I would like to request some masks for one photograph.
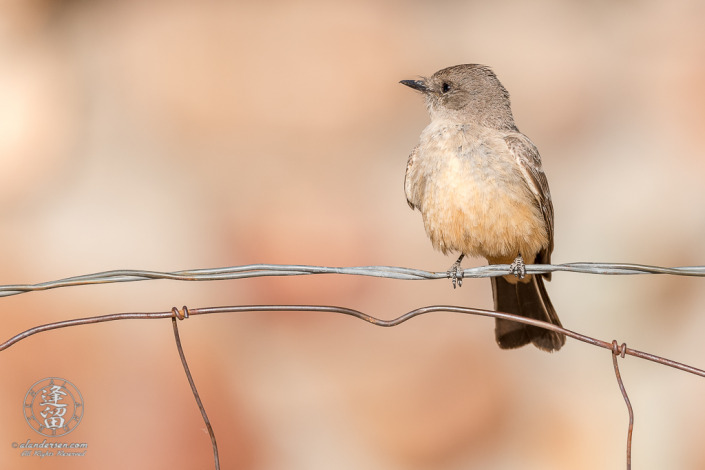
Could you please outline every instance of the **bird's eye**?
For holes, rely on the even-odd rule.
[[[450,86],[449,83],[445,82],[443,82],[442,85],[442,92],[445,93],[449,91],[450,90]]]

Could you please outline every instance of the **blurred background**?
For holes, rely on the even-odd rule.
[[[419,213],[408,210],[402,185],[407,157],[429,119],[420,97],[397,82],[461,63],[490,64],[511,94],[517,126],[539,146],[551,187],[556,212],[554,262],[629,262],[666,266],[705,265],[705,147],[705,2],[520,1],[358,2],[97,1],[3,0],[0,9],[0,284],[34,283],[117,268],[172,270],[264,263],[336,266],[392,265],[444,272],[454,260],[431,249]],[[183,347],[219,442],[222,469],[562,469],[623,468],[628,416],[614,376],[609,352],[570,340],[561,352],[549,355],[530,347],[504,352],[495,347],[493,320],[440,313],[385,330],[338,315],[287,313],[198,316],[180,324]],[[117,322],[63,329],[33,336],[0,353],[0,467],[25,469],[211,468],[211,445],[179,361],[169,320]],[[160,281],[61,289],[0,299],[1,341],[43,323],[110,313],[162,311],[185,304],[191,307],[276,303],[334,304],[388,319],[430,303],[491,308],[489,280],[469,280],[453,291],[450,281],[418,282],[336,276],[310,276],[199,283]],[[566,328],[701,367],[705,366],[701,335],[705,328],[705,280],[696,278],[558,273],[547,288]],[[620,368],[636,414],[633,454],[635,468],[705,468],[702,442],[705,382],[698,377],[628,357]],[[86,411],[80,426],[58,442],[88,442],[85,457],[20,457],[12,442],[43,441],[24,421],[21,400],[34,382],[53,375],[70,380],[82,392]]]

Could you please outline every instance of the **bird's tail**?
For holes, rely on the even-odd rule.
[[[532,275],[530,281],[518,280],[514,283],[508,281],[503,277],[491,277],[495,309],[500,312],[515,314],[561,326],[560,321],[550,301],[541,275]],[[496,339],[500,347],[504,349],[511,349],[520,347],[530,342],[540,349],[550,352],[559,350],[565,343],[565,335],[560,333],[529,325],[502,319],[496,319]]]

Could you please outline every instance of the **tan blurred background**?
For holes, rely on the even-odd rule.
[[[454,260],[432,250],[418,213],[406,207],[402,185],[406,159],[428,119],[420,97],[396,82],[471,61],[491,65],[512,95],[516,123],[540,147],[555,202],[557,263],[577,261],[630,262],[669,266],[705,264],[705,146],[705,4],[701,2],[562,1],[432,2],[325,2],[47,1],[3,0],[0,9],[0,284],[33,283],[117,268],[172,270],[261,263],[298,263],[330,266],[389,265],[444,271]],[[554,469],[623,468],[627,414],[613,374],[609,352],[571,341],[556,355],[530,348],[502,352],[495,346],[492,320],[448,314],[420,318],[393,329],[380,329],[347,317],[319,314],[270,313],[196,317],[181,323],[181,335],[194,377],[218,437],[223,469]],[[179,362],[169,321],[127,321],[65,329],[32,336],[0,354],[0,467],[54,469],[211,468],[210,443]],[[314,276],[203,283],[149,282],[64,289],[0,299],[1,341],[38,324],[100,314],[257,303],[341,304],[387,319],[429,303],[491,307],[490,282],[470,279],[454,291],[449,281],[411,282],[337,276]],[[547,287],[566,328],[704,367],[705,279],[652,276],[614,277],[562,273]],[[637,469],[705,468],[703,379],[628,357],[621,370],[636,413],[633,455]],[[31,384],[49,375],[70,379],[86,400],[83,423],[61,441],[89,443],[83,458],[22,458],[10,443],[42,440],[23,420],[21,403]]]

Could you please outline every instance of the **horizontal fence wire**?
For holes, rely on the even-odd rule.
[[[614,349],[612,342],[602,340],[542,321],[517,315],[475,308],[450,305],[434,305],[414,309],[390,320],[384,320],[350,308],[322,305],[240,305],[230,306],[195,308],[184,307],[180,310],[174,307],[171,311],[132,313],[119,313],[55,322],[34,327],[20,333],[0,344],[0,352],[33,335],[61,328],[122,320],[178,318],[182,320],[191,316],[228,313],[263,312],[312,312],[341,314],[357,318],[373,325],[383,327],[394,327],[421,315],[441,312],[483,316],[504,319],[555,331],[582,342],[610,350]],[[705,371],[692,366],[624,346],[624,354],[654,362],[697,375],[705,377]]]
[[[333,267],[298,265],[261,264],[216,268],[185,270],[170,272],[139,270],[114,270],[72,277],[35,284],[0,285],[0,297],[11,296],[34,291],[40,291],[72,286],[154,280],[201,281],[231,280],[247,278],[274,276],[289,276],[323,274],[338,274],[364,276],[403,280],[424,280],[443,279],[448,277],[448,272],[433,272],[410,268],[387,266]],[[668,275],[705,277],[705,266],[691,266],[670,268],[637,264],[613,263],[575,262],[555,265],[547,264],[526,265],[526,274],[535,274],[557,272],[570,272],[587,274],[612,275],[663,274]],[[497,264],[464,269],[459,273],[458,277],[467,278],[479,278],[500,276],[513,274],[509,265]]]

